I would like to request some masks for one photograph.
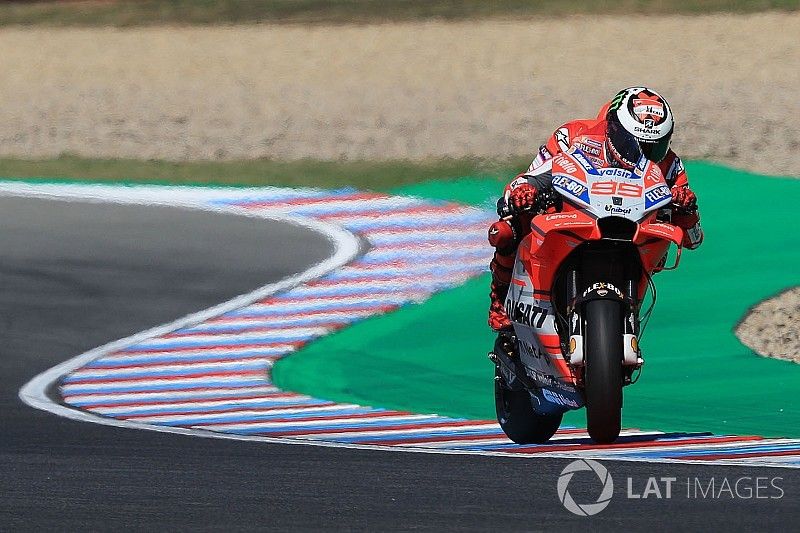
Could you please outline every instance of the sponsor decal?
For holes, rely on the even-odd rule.
[[[660,183],[663,181],[661,172],[656,165],[652,165],[648,170],[645,176],[645,182],[646,186],[648,186]]]
[[[631,173],[623,169],[617,168],[604,168],[599,170],[600,175],[604,177],[615,177],[627,179],[635,179],[635,177],[631,175]]]
[[[640,175],[644,172],[647,166],[649,160],[645,158],[647,157],[642,156],[637,163],[636,168],[636,170],[639,172],[635,172]]]
[[[519,344],[523,352],[529,356],[538,360],[544,359],[548,366],[552,364],[552,363],[548,354],[542,352],[539,348],[533,345],[529,342],[523,340],[519,340]]]
[[[527,304],[520,302],[513,305],[509,300],[506,305],[506,310],[507,314],[512,321],[518,323],[538,328],[543,326],[548,314],[548,310],[531,304]]]
[[[686,234],[688,235],[691,246],[696,246],[702,241],[703,235],[699,222],[698,223],[688,230],[687,230]]]
[[[657,135],[660,133],[659,130],[655,129],[651,127],[646,127],[635,126],[634,131],[638,133],[642,133],[652,135]]]
[[[605,282],[596,282],[585,290],[582,295],[582,299],[583,298],[587,297],[591,292],[596,291],[598,295],[603,296],[607,295],[609,291],[613,291],[620,299],[624,299],[623,293],[617,288],[613,284]]]
[[[632,208],[625,208],[616,206],[606,205],[605,207],[605,211],[614,214],[621,214],[626,215],[631,213]]]
[[[665,121],[667,115],[665,103],[659,96],[644,91],[642,91],[631,97],[628,106],[629,110],[634,118],[648,129],[651,129],[661,124]],[[652,132],[658,133],[656,129]]]
[[[680,174],[684,172],[684,167],[680,158],[676,157],[673,162],[668,173],[669,181],[673,183],[677,178]]]
[[[524,176],[520,176],[514,180],[510,183],[510,189],[512,190],[523,184],[528,183],[528,179]]]
[[[603,146],[602,142],[589,138],[585,138],[581,140],[588,145],[596,148],[601,150]]]
[[[552,156],[543,144],[539,149],[538,153],[532,162],[528,169],[528,172],[532,172],[542,166],[545,162],[549,160]]]
[[[572,156],[584,169],[588,173],[594,175],[599,175],[596,169],[581,151],[577,148],[573,147],[569,152]]]
[[[601,148],[592,146],[580,141],[576,141],[574,144],[583,152],[589,155],[597,157],[601,155]]]
[[[567,214],[561,213],[556,214],[550,214],[545,217],[545,220],[549,221],[553,220],[572,219],[577,219],[578,215],[575,213]]]
[[[660,223],[652,223],[645,226],[648,231],[662,236],[671,239],[673,235],[674,227],[669,225]]]
[[[554,159],[554,163],[558,164],[562,168],[568,173],[572,174],[577,172],[577,167],[570,159],[563,155],[559,155]]]
[[[618,110],[621,106],[627,94],[627,90],[623,90],[618,92],[612,100],[609,107],[609,111],[614,111]]]
[[[555,378],[540,371],[526,367],[525,370],[526,375],[544,387],[561,390],[567,393],[575,394],[576,390],[574,386],[562,382]]]
[[[618,197],[614,196],[613,198],[612,196],[612,201],[613,205],[617,206],[621,206],[623,203],[623,199],[620,197]]]
[[[573,400],[558,393],[549,390],[545,388],[542,389],[542,394],[545,400],[558,405],[569,407],[578,408],[579,404]]]
[[[667,186],[663,184],[650,189],[645,194],[645,209],[650,209],[665,202],[666,201],[671,200],[672,196],[671,191]]]
[[[581,200],[585,203],[589,204],[588,188],[587,186],[573,179],[563,175],[556,175],[552,180],[553,187]]]
[[[555,138],[559,146],[563,151],[567,151],[569,148],[569,137],[567,128],[559,128],[555,133]]]

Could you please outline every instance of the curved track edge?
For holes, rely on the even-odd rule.
[[[196,436],[266,442],[391,451],[519,457],[588,457],[611,460],[787,467],[800,467],[800,440],[689,433],[667,433],[626,430],[616,445],[593,446],[583,429],[562,427],[552,442],[542,446],[515,446],[507,440],[494,421],[467,420],[336,403],[276,389],[269,381],[271,362],[322,336],[371,315],[388,312],[410,302],[422,302],[433,293],[459,284],[484,271],[489,257],[483,238],[489,214],[468,206],[348,190],[324,191],[309,189],[206,189],[154,186],[129,187],[0,183],[0,193],[32,197],[159,205],[208,210],[289,222],[323,233],[337,245],[333,256],[308,270],[206,310],[86,352],[33,378],[20,390],[20,398],[28,405],[73,419],[117,426]],[[436,243],[458,241],[463,255],[447,260]],[[54,401],[45,394],[57,382],[64,404]],[[372,247],[359,257],[359,237],[368,241]],[[441,269],[446,269],[452,276],[440,276]]]

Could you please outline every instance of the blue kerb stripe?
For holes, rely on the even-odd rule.
[[[320,412],[320,416],[334,411],[336,405],[330,401],[311,399],[293,401],[287,405],[287,400],[282,401],[265,399],[248,400],[248,403],[240,403],[245,400],[231,398],[215,406],[195,405],[180,407],[175,407],[168,405],[131,407],[110,410],[103,413],[107,416],[157,415],[161,413],[180,414],[205,413],[210,410],[233,408],[240,408],[244,409],[251,408],[271,408],[276,407],[290,409],[295,407],[330,406],[332,411]]]
[[[426,216],[419,214],[396,216],[388,218],[382,216],[368,217],[364,216],[363,220],[351,220],[331,221],[340,224],[351,230],[360,231],[371,231],[388,230],[393,228],[402,229],[414,228],[420,231],[446,227],[456,224],[460,225],[488,223],[487,217],[483,215],[474,215],[452,214],[445,216],[433,212],[427,213],[428,217],[420,220],[420,216]],[[481,228],[480,230],[474,229],[474,236],[481,235],[485,230]],[[350,214],[353,219],[360,217],[358,213]],[[470,230],[465,230],[468,235]]]
[[[424,245],[430,245],[435,244],[446,245],[447,249],[456,248],[458,244],[465,243],[471,244],[480,243],[476,234],[465,233],[461,232],[457,234],[450,233],[444,234],[427,234],[423,235],[416,232],[403,232],[403,233],[375,235],[366,235],[369,241],[376,247],[408,244],[416,249],[422,249]],[[487,243],[486,248],[491,250]]]
[[[230,394],[220,394],[212,392],[179,398],[172,396],[165,396],[161,397],[155,396],[140,401],[137,403],[179,402],[189,402],[195,400],[199,400],[208,399],[212,401],[216,399],[235,401],[237,398],[236,394],[243,394],[248,391],[244,388],[241,392]],[[314,404],[327,403],[322,401],[311,398],[305,399],[298,397],[270,400],[265,396],[265,406],[275,405],[276,406],[284,405],[287,407],[296,406],[302,406]],[[99,407],[108,406],[120,402],[119,398],[96,401],[82,400],[84,401],[74,401],[70,400],[68,403],[75,406],[95,406]],[[134,409],[131,407],[121,407],[118,409]],[[158,409],[165,410],[164,406]],[[136,401],[127,399],[124,401]]]
[[[320,336],[317,334],[310,334],[296,335],[285,334],[283,335],[265,336],[243,339],[215,339],[205,340],[173,339],[140,345],[137,345],[139,349],[159,350],[163,349],[178,348],[187,348],[207,346],[240,346],[255,345],[261,343],[286,342],[301,342]]]
[[[251,428],[231,430],[225,430],[225,432],[246,434],[263,433],[268,433],[272,434],[276,433],[300,431],[310,431],[323,430],[333,432],[344,429],[360,429],[364,431],[371,431],[380,430],[384,427],[400,426],[430,423],[436,423],[437,419],[418,419],[403,421],[394,420],[388,421],[376,421],[381,419],[367,423],[366,421],[359,421],[355,423],[333,424],[319,424],[296,426],[282,426],[278,428]],[[296,435],[299,438],[303,435]]]
[[[162,369],[160,370],[155,367],[151,370],[138,372],[130,371],[117,371],[104,376],[92,375],[87,376],[71,374],[64,379],[62,383],[78,383],[100,379],[105,380],[116,380],[132,378],[139,378],[143,379],[163,377],[169,376],[190,378],[198,374],[203,374],[216,369],[213,367],[196,365],[194,368],[178,369]],[[266,370],[269,365],[259,361],[250,364],[242,363],[225,367],[223,371],[262,370]]]
[[[367,441],[389,441],[402,440],[406,439],[411,440],[421,438],[442,438],[442,440],[449,440],[449,437],[455,438],[465,435],[486,435],[486,438],[506,438],[499,428],[494,429],[490,428],[478,428],[470,430],[460,430],[456,431],[444,429],[437,431],[406,433],[399,431],[390,435],[376,436],[358,436],[350,437],[344,436],[335,438],[336,442],[346,442],[355,443]],[[420,447],[426,444],[434,445],[437,442],[419,443]],[[448,419],[440,422],[451,422]],[[496,435],[498,431],[501,435]],[[402,443],[396,445],[402,446]]]
[[[325,316],[317,316],[313,317],[292,319],[277,319],[273,322],[268,321],[264,321],[235,324],[212,324],[197,326],[177,331],[180,333],[234,333],[247,330],[273,327],[276,329],[283,327],[312,327],[333,322],[337,324],[346,324],[351,322],[357,317],[346,317],[338,316],[334,318]]]
[[[305,312],[330,310],[345,311],[349,309],[360,309],[364,308],[368,309],[372,308],[377,309],[386,305],[391,305],[397,302],[337,302],[333,301],[329,303],[320,303],[316,304],[300,303],[293,305],[292,313],[300,313]],[[246,317],[251,318],[265,317],[286,315],[289,311],[285,308],[285,304],[282,304],[281,308],[271,308],[267,307],[259,308],[252,308],[248,307],[227,313],[223,316],[227,317],[238,318]]]
[[[373,206],[367,201],[362,200],[348,205],[332,205],[298,206],[294,213],[300,215],[313,216],[344,215],[362,216],[362,213],[373,210]],[[389,216],[394,217],[397,211],[408,209],[423,208],[427,207],[431,209],[430,215],[437,215],[436,207],[423,201],[411,199],[411,201],[395,202],[388,206],[386,201],[381,201],[379,207],[375,208],[381,211],[382,216],[387,217]],[[337,201],[334,197],[331,201]]]
[[[358,286],[347,286],[343,285],[339,286],[334,285],[326,287],[311,287],[306,290],[298,289],[292,291],[292,297],[307,296],[310,298],[318,298],[332,296],[340,297],[364,295],[396,294],[401,296],[409,291],[429,291],[432,287],[445,285],[449,282],[445,280],[437,282],[423,282],[411,283],[395,281],[378,281]]]
[[[337,271],[320,279],[331,281],[347,281],[352,280],[367,279],[371,277],[387,277],[391,276],[400,277],[413,277],[416,275],[422,275],[430,273],[431,267],[426,265],[421,268],[406,269],[396,268],[372,269],[368,271],[355,271],[351,270]],[[457,264],[436,267],[436,273],[441,275],[450,274],[469,274],[484,267],[482,262],[480,266],[472,265],[465,265],[461,263]]]
[[[195,417],[171,421],[164,421],[152,422],[162,425],[183,426],[212,423],[233,424],[248,422],[268,422],[271,420],[285,419],[294,420],[306,419],[315,415],[307,413],[287,414],[277,414],[241,415],[221,413],[207,416],[199,415]],[[354,408],[320,413],[315,416],[345,416],[371,412],[370,408]],[[151,416],[158,416],[157,412]]]
[[[251,379],[223,381],[221,380],[213,380],[183,384],[175,383],[153,384],[125,385],[127,386],[115,385],[103,386],[102,388],[96,387],[71,387],[63,394],[70,395],[77,395],[93,393],[100,393],[107,394],[136,392],[172,390],[180,390],[196,388],[228,388],[240,386],[250,386],[256,384],[261,384],[266,385],[270,383],[264,379],[255,377]]]
[[[669,434],[633,435],[620,437],[614,442],[619,443],[658,442],[667,445],[672,444],[676,444],[685,439],[710,438],[714,437],[710,434],[702,434],[673,433]],[[591,444],[593,441],[588,437],[582,437],[568,438],[549,441],[546,445],[529,445],[546,447],[553,446],[570,445]],[[507,444],[484,445],[473,448],[476,450],[499,450],[511,447],[511,448],[520,446],[513,443]],[[617,451],[613,449],[608,451]]]
[[[437,272],[438,270],[435,259],[438,257],[447,257],[451,259],[462,258],[488,258],[487,263],[491,258],[491,254],[482,249],[474,250],[462,250],[454,249],[449,251],[419,251],[415,254],[413,251],[399,250],[373,251],[364,256],[359,260],[359,264],[371,264],[382,263],[394,260],[406,260],[417,263],[424,261],[430,265],[430,272]]]
[[[212,200],[208,202],[213,205],[229,205],[233,206],[242,205],[259,202],[277,202],[283,200],[311,199],[326,198],[334,198],[353,194],[358,191],[353,188],[344,188],[333,190],[307,189],[283,189],[278,188],[261,194],[224,199]]]
[[[311,298],[311,296],[305,295],[300,295],[296,296],[292,293],[287,293],[284,295],[275,297],[270,300],[269,305],[277,306],[290,304],[292,312],[296,313],[305,311],[311,309],[319,309],[336,308],[337,305],[343,303],[339,300],[327,298],[320,302],[303,301],[304,298]],[[389,294],[385,295],[378,295],[374,297],[367,296],[355,302],[345,301],[345,305],[366,306],[372,305],[379,306],[388,305],[394,303],[407,301],[408,297],[402,294],[396,295]]]
[[[754,445],[746,446],[741,444],[737,447],[735,446],[710,449],[704,449],[671,450],[663,452],[665,456],[677,458],[690,456],[695,457],[700,457],[709,455],[726,454],[739,454],[759,452],[784,451],[788,451],[797,450],[800,454],[800,443],[781,443],[783,444],[759,445]]]
[[[123,360],[108,358],[96,360],[81,368],[90,369],[110,369],[118,367],[134,366],[138,364],[165,363],[175,363],[188,364],[208,362],[223,362],[233,359],[262,359],[266,357],[275,357],[280,354],[273,350],[267,352],[247,352],[237,353],[223,352],[215,354],[197,354],[189,355],[177,353],[173,355],[145,355],[138,357],[133,357]],[[280,353],[286,353],[285,350]]]

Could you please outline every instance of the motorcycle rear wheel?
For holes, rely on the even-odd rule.
[[[517,444],[544,444],[555,434],[561,423],[563,414],[551,415],[545,415],[537,414],[534,410],[530,394],[526,390],[512,391],[506,387],[502,378],[497,379],[499,373],[495,370],[495,399],[497,419],[506,436]]]
[[[588,433],[595,442],[605,444],[614,442],[619,435],[621,428],[623,373],[622,363],[623,357],[622,309],[620,303],[610,300],[595,300],[585,303],[584,316],[586,323],[586,352],[585,385]]]

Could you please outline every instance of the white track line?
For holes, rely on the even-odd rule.
[[[0,195],[41,198],[45,199],[170,206],[211,211],[292,223],[324,234],[335,243],[336,250],[333,256],[304,272],[265,286],[208,309],[188,315],[180,319],[107,344],[81,354],[38,375],[23,386],[19,393],[20,400],[32,407],[75,420],[122,428],[145,430],[196,437],[276,444],[391,452],[499,457],[529,460],[539,457],[573,459],[579,456],[588,457],[591,453],[560,452],[535,455],[494,451],[481,451],[353,444],[300,439],[231,434],[200,429],[188,429],[107,418],[56,403],[47,396],[46,390],[62,376],[98,358],[145,340],[196,324],[250,304],[278,292],[322,276],[348,263],[358,254],[359,244],[355,236],[340,227],[310,219],[282,214],[273,210],[257,210],[226,206],[212,206],[206,203],[227,194],[245,197],[249,193],[256,200],[267,193],[262,189],[197,189],[181,187],[126,187],[99,185],[40,185],[0,182]],[[716,461],[621,457],[612,459],[603,455],[600,449],[598,459],[630,462],[736,466],[747,467],[796,468],[795,464],[768,463],[755,465],[751,462],[735,460]],[[402,239],[400,232],[386,231],[379,235],[387,240]],[[163,396],[163,393],[152,392],[152,396]]]

